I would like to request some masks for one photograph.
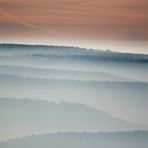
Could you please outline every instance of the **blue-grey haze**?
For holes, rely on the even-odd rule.
[[[99,148],[97,147],[106,148],[147,148],[148,146],[148,140],[147,142],[148,136],[148,131],[134,131],[132,132],[119,132],[103,133],[105,132],[99,133],[91,133],[87,132],[81,133],[67,132],[69,133],[63,133],[47,134],[39,136],[27,136],[29,137],[15,139],[9,140],[5,142],[0,143],[0,147],[5,148],[31,148],[43,148],[41,147],[48,148],[50,147],[55,148],[81,148],[83,147],[88,148]]]
[[[56,132],[60,131],[64,132],[69,131],[90,131],[97,132],[101,130],[109,131],[118,130],[133,130],[148,129],[148,119],[147,115],[148,97],[148,55],[140,54],[123,53],[113,52],[109,50],[105,51],[91,50],[74,47],[30,45],[0,44],[0,116],[0,139],[4,139],[38,133]],[[8,142],[5,147],[5,143],[2,148],[6,148],[13,144]],[[127,142],[127,147],[132,147],[133,144]],[[139,142],[139,147],[145,147],[145,141],[143,145]],[[65,103],[51,103],[51,101],[57,102],[66,101]],[[14,141],[14,148],[18,147],[17,140],[16,143]],[[115,141],[114,143],[113,147],[119,146]],[[33,100],[21,100],[24,98],[29,98]],[[121,147],[125,147],[126,145],[122,143]],[[21,148],[23,148],[27,145],[21,145]],[[41,100],[43,101],[33,101],[37,99]],[[100,146],[97,143],[94,147]],[[138,148],[138,144],[133,146]],[[50,102],[45,102],[42,100],[50,101]],[[29,143],[27,138],[27,144]]]
[[[63,102],[59,103],[43,101],[39,100],[21,99],[12,99],[14,98],[9,99],[3,98],[5,99],[0,99],[0,119],[1,123],[0,128],[0,139],[6,138],[11,138],[20,137],[34,133],[38,134],[50,132],[54,133],[55,132],[60,132],[73,131],[78,132],[91,131],[95,132],[100,131],[110,131],[131,130],[137,130],[135,129],[144,130],[145,127],[128,122],[119,118],[116,118],[106,113],[95,108],[80,104],[76,103],[71,103]],[[109,125],[108,127],[108,123],[110,123]]]

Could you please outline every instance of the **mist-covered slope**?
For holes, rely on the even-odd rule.
[[[32,45],[0,44],[0,98],[6,98],[1,100],[0,104],[1,116],[0,122],[1,127],[0,136],[6,138],[35,133],[56,132],[60,131],[65,132],[70,130],[77,131],[88,131],[90,130],[96,132],[100,130],[106,130],[110,131],[115,130],[147,129],[148,125],[147,109],[148,103],[148,55],[140,54],[119,53],[108,50],[106,51],[87,49],[75,47]],[[31,98],[32,100],[24,100],[21,98]],[[32,101],[34,99],[39,99],[43,101]],[[57,104],[50,101],[57,102],[66,101]],[[88,106],[96,107],[96,109],[89,107]],[[52,116],[54,112],[56,116]],[[64,103],[66,102],[73,102],[71,103]],[[45,100],[50,102],[44,102]],[[105,112],[100,112],[101,110]]]
[[[28,77],[46,79],[67,79],[76,80],[97,81],[137,81],[135,80],[129,79],[125,77],[105,72],[88,71],[78,70],[73,70],[51,69],[27,67],[21,66],[2,65],[0,65],[0,66],[0,74],[6,74],[20,76],[24,77]]]
[[[47,148],[51,147],[52,148],[99,148],[147,148],[148,146],[148,140],[147,142],[148,136],[148,132],[146,131],[135,131],[131,132],[121,132],[101,133],[72,133],[74,132],[66,133],[46,134],[45,135],[37,136],[32,136],[24,138],[9,140],[5,142],[1,142],[0,145],[0,147],[5,148],[43,148],[41,147]]]
[[[100,60],[111,60],[121,62],[144,62],[148,63],[148,55],[141,54],[123,53],[113,52],[110,50],[103,51],[101,50],[95,50],[82,48],[76,47],[57,46],[53,46],[37,45],[32,45],[6,44],[0,44],[0,52],[2,56],[19,56],[23,55],[38,56],[48,56],[52,55],[59,56],[69,56],[73,57],[77,56],[78,58],[80,57],[81,59],[85,58],[85,59]],[[14,51],[18,51],[15,53],[14,55]]]
[[[139,80],[144,81],[148,81],[148,76],[147,78],[148,72],[148,55],[140,54],[119,53],[115,52],[107,51],[95,50],[70,47],[51,46],[27,45],[4,44],[0,44],[0,65],[5,65],[22,66],[38,68],[54,69],[71,70],[82,71],[86,71],[103,72],[110,73],[131,79]]]
[[[107,113],[103,112],[91,107],[80,104],[72,103],[68,103],[64,102],[58,103],[35,100],[25,99],[9,99],[3,98],[5,99],[0,99],[0,120],[1,122],[0,127],[1,135],[0,139],[8,137],[11,138],[23,136],[30,134],[40,133],[55,132],[77,131],[77,132],[81,131],[82,132],[87,130],[88,131],[110,131],[125,130],[129,130],[142,129],[140,125],[136,125],[132,123],[130,123],[121,119],[113,117]]]
[[[110,114],[138,123],[143,123],[147,124],[147,116],[144,115],[147,111],[147,106],[148,102],[147,98],[148,94],[148,84],[141,82],[129,82],[123,81],[125,82],[115,81],[82,81],[80,80],[48,79],[28,78],[9,75],[0,75],[0,91],[1,97],[12,98],[34,98],[55,101],[60,101],[64,100],[70,102],[75,102],[90,105],[110,113]],[[137,111],[138,113],[138,119],[137,116]]]

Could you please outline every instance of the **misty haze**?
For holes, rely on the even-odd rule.
[[[84,147],[89,148],[137,148],[148,148],[148,118],[147,114],[148,98],[148,55],[144,54],[121,53],[108,50],[104,51],[74,47],[56,46],[30,45],[8,44],[0,44],[0,148],[50,148],[80,148]]]

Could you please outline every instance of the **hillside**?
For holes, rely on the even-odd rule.
[[[81,147],[90,148],[99,148],[97,147],[106,148],[132,148],[147,148],[148,146],[148,140],[147,142],[148,136],[148,132],[146,131],[134,131],[132,132],[121,132],[101,133],[86,133],[88,132],[82,133],[73,133],[75,132],[65,133],[47,134],[39,136],[32,136],[24,138],[15,139],[6,141],[7,142],[2,142],[0,143],[0,147],[5,148],[43,148],[41,147],[48,148],[50,147],[55,148],[83,148]]]
[[[0,127],[1,135],[0,139],[8,137],[11,138],[19,137],[32,134],[37,134],[51,132],[59,132],[74,131],[78,132],[80,131],[82,132],[86,130],[95,132],[96,131],[107,131],[128,130],[141,129],[141,125],[136,125],[123,120],[112,116],[95,108],[76,103],[69,103],[65,102],[57,103],[38,100],[22,99],[9,99],[3,98],[5,99],[0,99],[0,120],[1,122]]]
[[[53,55],[58,56],[71,56],[71,58],[76,56],[79,58],[84,59],[103,60],[115,61],[122,62],[140,62],[144,63],[144,62],[148,63],[148,55],[141,54],[123,53],[118,52],[114,52],[110,50],[102,51],[104,50],[96,50],[81,48],[77,47],[59,46],[54,46],[36,45],[32,45],[14,44],[0,44],[0,53],[4,55],[8,54],[10,56],[14,55],[13,52],[16,51],[18,51],[14,54],[18,55],[22,55],[41,56],[49,56]],[[23,52],[20,51],[23,50]]]
[[[0,65],[4,65],[24,67],[28,67],[44,69],[51,69],[79,71],[84,71],[103,72],[122,77],[128,78],[134,80],[132,79],[143,81],[148,81],[148,55],[141,54],[121,53],[114,52],[107,50],[107,51],[87,49],[78,48],[78,47],[51,46],[33,45],[27,45],[7,44],[0,44]]]
[[[73,102],[90,105],[102,110],[108,112],[113,115],[138,123],[143,123],[148,124],[146,121],[148,117],[144,115],[147,111],[147,106],[148,102],[147,98],[148,94],[148,83],[140,82],[130,82],[126,81],[122,82],[118,81],[89,81],[61,79],[62,80],[56,79],[45,79],[21,77],[10,75],[0,75],[0,91],[1,97],[8,98],[30,98],[46,100],[53,101],[60,101],[64,100],[69,102]],[[137,111],[138,113],[138,120],[137,117]]]
[[[104,51],[100,50],[87,49],[76,47],[55,46],[35,45],[7,44],[0,44],[0,124],[0,138],[5,139],[18,137],[30,134],[40,134],[56,132],[65,132],[72,131],[76,132],[91,131],[95,132],[102,131],[139,130],[148,130],[148,117],[146,117],[148,101],[148,55],[144,54],[121,53],[108,50]]]
[[[26,77],[38,78],[43,79],[41,78],[48,79],[67,79],[76,80],[97,81],[134,81],[134,80],[126,78],[126,77],[116,75],[111,73],[103,72],[90,71],[76,70],[52,69],[36,68],[30,67],[18,66],[4,65],[0,65],[0,74],[6,74],[19,76]]]

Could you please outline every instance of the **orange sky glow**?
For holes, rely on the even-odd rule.
[[[135,45],[128,47],[138,50],[143,50],[143,52],[148,52],[148,43],[147,45],[148,37],[148,1],[146,0],[92,0],[0,0],[0,42],[7,42],[12,41],[21,42],[26,41],[43,43],[47,43],[51,41],[53,44],[57,42],[60,44],[67,42],[67,45],[74,44],[80,46],[86,43],[86,47],[90,47],[99,48],[103,48],[103,43],[108,40],[109,46],[112,41],[115,46],[117,42],[122,42],[123,47],[126,48],[130,42]],[[136,44],[137,49],[134,47]]]

